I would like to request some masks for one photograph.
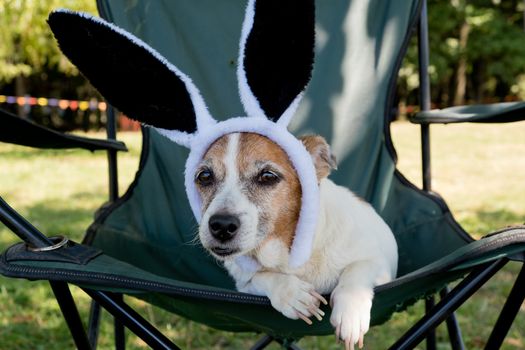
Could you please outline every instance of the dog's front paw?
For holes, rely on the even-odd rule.
[[[311,326],[312,322],[309,317],[314,316],[320,321],[325,314],[320,308],[320,303],[327,304],[326,299],[316,292],[311,284],[307,283],[292,275],[285,275],[280,278],[279,283],[275,285],[271,292],[268,296],[273,307],[287,317],[293,319],[301,319]]]
[[[336,331],[336,338],[344,342],[346,350],[353,350],[356,343],[358,343],[359,348],[362,348],[364,335],[369,329],[371,306],[372,306],[373,290],[364,288],[360,289],[336,288],[331,295],[331,299],[332,311],[330,320]]]

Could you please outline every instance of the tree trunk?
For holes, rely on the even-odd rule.
[[[465,20],[460,28],[459,49],[459,53],[460,51],[458,66],[456,73],[456,86],[453,103],[455,105],[461,105],[465,104],[465,97],[467,85],[467,64],[466,49],[470,30],[470,26]]]
[[[15,95],[18,97],[25,96],[27,91],[26,86],[26,79],[23,75],[18,75],[15,79]],[[18,116],[22,117],[26,117],[26,106],[22,105],[18,105],[17,108],[17,112]]]
[[[474,95],[475,102],[479,104],[484,102],[484,86],[485,66],[483,61],[479,60],[472,64],[473,67],[472,72],[472,91],[474,91],[475,97]]]

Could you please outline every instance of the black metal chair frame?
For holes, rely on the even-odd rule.
[[[125,326],[153,349],[180,349],[151,324],[125,303],[121,294],[99,291],[82,288],[93,299],[86,331],[72,295],[66,282],[49,281],[51,287],[65,319],[77,348],[93,350],[97,348],[97,342],[101,308],[106,310],[115,318],[115,349],[125,349]],[[427,349],[432,350],[436,348],[435,328],[446,320],[452,349],[464,349],[461,334],[454,312],[506,264],[510,259],[504,258],[477,267],[450,291],[446,288],[440,292],[441,300],[436,304],[433,296],[425,300],[426,314],[398,340],[389,349],[412,349],[426,338]],[[503,342],[525,298],[525,265],[521,270],[496,322],[485,348],[490,349],[498,349]],[[0,221],[29,245],[39,248],[52,246],[56,244],[36,228],[13,209],[0,196]],[[430,92],[428,74],[428,32],[426,0],[423,0],[418,27],[418,47],[420,83],[420,102],[422,111],[428,111],[430,107]],[[431,191],[430,152],[430,123],[421,123],[423,191]],[[118,187],[117,150],[108,148],[109,182],[109,200],[113,202],[118,198]],[[285,339],[275,339],[270,336],[264,336],[251,349],[263,349],[274,341],[289,349],[299,349],[296,345]],[[107,136],[108,140],[116,140],[116,129],[115,110],[108,108],[108,117]],[[519,261],[523,262],[523,257],[519,257]]]

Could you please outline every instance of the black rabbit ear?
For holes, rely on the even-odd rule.
[[[48,21],[62,51],[111,104],[131,118],[155,127],[172,131],[173,140],[180,143],[187,143],[188,135],[194,134],[201,123],[213,121],[198,90],[189,78],[148,45],[131,34],[105,21],[87,14],[63,10],[59,10],[50,14]]]
[[[258,116],[262,114],[272,121],[279,121],[287,124],[297,106],[302,93],[310,79],[314,58],[315,32],[315,9],[314,0],[249,0],[244,21],[241,37],[239,64],[237,72],[241,99],[248,116]]]

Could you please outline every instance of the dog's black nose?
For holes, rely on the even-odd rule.
[[[221,242],[226,242],[232,239],[238,230],[240,226],[240,222],[238,218],[234,216],[230,215],[222,215],[218,214],[210,217],[209,222],[209,226],[210,232],[212,236]]]

